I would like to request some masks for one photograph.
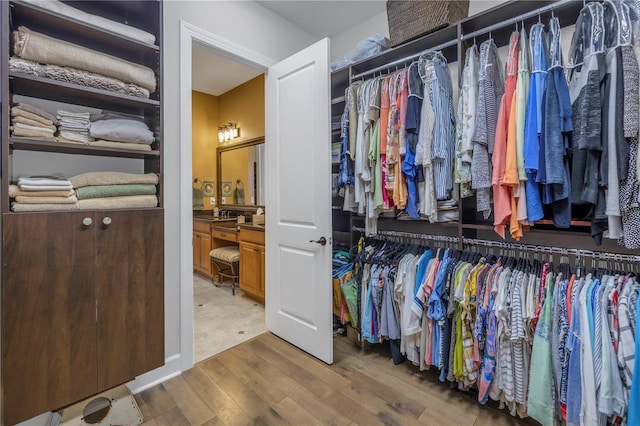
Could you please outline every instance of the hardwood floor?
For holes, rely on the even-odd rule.
[[[473,426],[538,424],[530,420],[525,422],[495,408],[479,405],[472,394],[451,390],[448,385],[438,381],[436,371],[419,372],[417,368],[409,363],[394,366],[387,349],[379,345],[361,350],[343,336],[334,337],[334,365],[326,365],[269,332],[196,364],[192,370],[134,396],[145,418],[145,425],[170,426],[223,425],[410,425],[466,425]]]

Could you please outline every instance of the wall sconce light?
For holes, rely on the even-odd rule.
[[[240,135],[240,129],[236,125],[236,123],[230,122],[230,123],[218,127],[218,134],[219,142],[226,142],[239,137]]]

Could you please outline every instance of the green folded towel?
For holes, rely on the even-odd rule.
[[[95,198],[102,198],[120,196],[145,195],[156,195],[156,186],[151,184],[122,184],[120,185],[107,185],[87,186],[76,189],[76,195],[79,200]]]

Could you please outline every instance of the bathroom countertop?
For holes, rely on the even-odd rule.
[[[245,223],[241,223],[243,224],[238,224],[238,226],[241,230],[243,228],[248,229],[261,231],[265,231],[265,227],[264,224],[259,224]]]
[[[219,222],[227,222],[231,223],[232,222],[236,222],[236,219],[228,219],[214,218],[213,216],[203,215],[196,215],[198,216],[193,216],[193,219],[203,221],[216,223]]]

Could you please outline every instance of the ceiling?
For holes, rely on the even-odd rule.
[[[386,10],[386,0],[348,0],[344,1],[326,0],[255,0],[261,5],[307,32],[319,38],[337,35],[361,23]],[[192,55],[192,86],[194,90],[218,96],[259,75],[262,71],[228,59],[215,53],[203,46],[194,43]]]
[[[256,0],[256,2],[292,23],[319,38],[335,36],[361,23],[386,10],[386,0],[348,0],[344,1],[326,0],[307,1],[289,0]]]

